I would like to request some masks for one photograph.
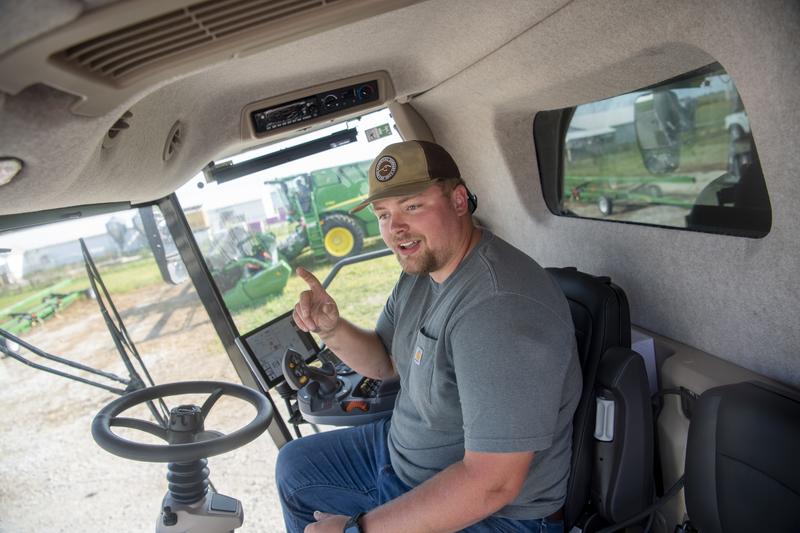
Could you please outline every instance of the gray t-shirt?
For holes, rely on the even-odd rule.
[[[407,484],[414,487],[463,458],[465,449],[478,452],[536,452],[532,466],[518,499],[495,514],[505,518],[532,519],[549,516],[564,504],[571,452],[572,418],[580,397],[581,379],[572,320],[565,297],[550,276],[530,257],[484,229],[480,242],[441,285],[428,277],[402,274],[378,320],[376,330],[393,359],[401,380],[401,389],[396,402],[389,437],[389,450],[394,471]]]

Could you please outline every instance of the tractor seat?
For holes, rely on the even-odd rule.
[[[750,533],[754,532],[787,533],[800,531],[800,398],[759,383],[746,382],[709,389],[694,403],[688,437],[685,467],[685,493],[687,512],[692,526],[703,533]]]
[[[654,443],[652,415],[647,375],[642,357],[631,350],[631,325],[627,298],[623,290],[606,277],[597,277],[569,267],[547,269],[565,294],[574,324],[583,379],[582,396],[573,419],[573,452],[564,509],[566,532],[580,521],[579,529],[586,532],[633,515],[652,504],[654,493],[653,468]]]

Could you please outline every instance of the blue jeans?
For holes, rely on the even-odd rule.
[[[322,433],[291,441],[279,451],[276,469],[276,480],[287,530],[291,533],[302,532],[306,525],[314,521],[313,512],[317,510],[328,513],[349,516],[375,508],[411,490],[395,473],[390,462],[388,447],[388,433],[391,419],[383,419],[376,422],[356,427]],[[549,521],[545,519],[523,520],[490,517],[462,531],[470,533],[514,533],[518,532],[563,533],[563,523]]]

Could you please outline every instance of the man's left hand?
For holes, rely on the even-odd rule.
[[[336,515],[315,511],[314,516],[316,522],[307,525],[304,531],[306,533],[342,533],[345,525],[349,517],[340,515]]]

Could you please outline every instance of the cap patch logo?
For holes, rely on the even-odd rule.
[[[391,156],[384,156],[378,160],[375,169],[376,179],[380,182],[384,182],[390,180],[396,174],[398,166],[397,161]]]

